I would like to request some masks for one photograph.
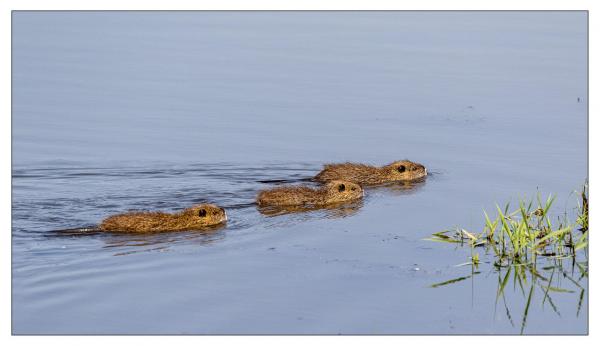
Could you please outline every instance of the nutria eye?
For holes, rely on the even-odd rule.
[[[200,209],[198,213],[199,217],[205,217],[207,214],[206,210],[204,209]]]
[[[354,187],[352,187],[351,190],[354,191],[357,189]]]
[[[338,187],[338,191],[341,192],[345,191],[345,184],[340,184]]]
[[[403,165],[402,165],[397,168],[398,172],[402,173],[406,171],[406,167]]]
[[[218,213],[219,212],[215,211],[214,210],[213,215],[218,215]]]

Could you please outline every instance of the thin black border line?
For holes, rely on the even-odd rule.
[[[14,77],[13,70],[14,52],[13,47],[14,20],[13,16],[17,12],[141,12],[205,12],[209,13],[216,12],[381,12],[385,13],[392,12],[481,12],[485,13],[510,12],[539,12],[543,13],[564,12],[586,12],[587,66],[587,98],[586,102],[587,122],[587,168],[588,200],[589,202],[590,170],[589,160],[590,146],[589,105],[590,69],[589,48],[590,44],[589,9],[579,10],[380,10],[376,10],[11,10],[11,112],[11,218],[11,299],[10,303],[11,309],[11,336],[139,336],[265,336],[336,336],[340,335],[347,336],[554,336],[589,336],[590,328],[589,317],[590,313],[589,304],[589,268],[588,272],[588,279],[586,287],[587,293],[587,334],[581,334],[479,334],[475,333],[465,334],[358,334],[243,334],[117,334],[15,334],[13,328],[13,276],[13,229],[12,206],[14,202],[13,195],[13,139],[13,81]],[[589,256],[588,258],[588,269],[589,267]],[[591,254],[588,249],[588,256]]]

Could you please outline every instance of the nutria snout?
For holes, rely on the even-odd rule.
[[[176,231],[200,229],[209,226],[217,225],[227,221],[227,216],[224,209],[212,204],[199,204],[177,213],[151,212],[130,212],[111,216],[107,218],[99,225],[99,229],[104,231],[119,232],[138,232],[142,233],[149,232]]]
[[[260,207],[267,206],[296,206],[315,207],[356,200],[362,198],[364,194],[363,190],[360,185],[347,181],[337,180],[329,182],[324,186],[319,188],[312,188],[304,186],[285,186],[261,191],[257,197],[257,203]]]
[[[406,160],[400,160],[382,167],[378,167],[362,164],[353,163],[331,164],[325,165],[324,169],[314,177],[314,180],[321,182],[326,182],[334,180],[344,180],[363,185],[374,185],[397,181],[407,181],[419,179],[424,177],[428,174],[426,168],[421,164]]]

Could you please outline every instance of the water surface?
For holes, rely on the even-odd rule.
[[[478,269],[460,265],[471,255],[468,249],[423,241],[430,234],[456,225],[475,230],[483,226],[482,210],[526,196],[557,194],[556,209],[572,211],[577,197],[570,194],[587,179],[587,15],[583,12],[13,12],[13,71],[12,331],[17,334],[146,333],[324,333],[329,334],[396,333],[520,333],[530,286],[511,282],[497,300],[498,283],[508,272],[495,270],[485,253]],[[344,208],[270,217],[260,214],[252,204],[258,190],[278,185],[277,181],[300,181],[317,173],[324,163],[350,160],[381,165],[404,157],[425,164],[431,173],[425,182],[407,190],[400,187],[369,189],[363,202]],[[183,232],[145,236],[123,235],[57,236],[52,230],[92,226],[108,215],[132,209],[175,211],[200,202],[218,203],[228,209],[229,224],[209,232]],[[587,332],[587,278],[567,262],[563,272],[546,262],[542,275],[567,292],[551,292],[552,307],[535,282],[523,333],[581,334]],[[463,277],[450,285],[430,286]]]

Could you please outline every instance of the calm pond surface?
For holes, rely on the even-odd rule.
[[[518,268],[496,270],[492,256],[480,250],[480,267],[456,266],[469,261],[469,248],[425,241],[432,233],[459,226],[475,231],[483,227],[483,211],[523,197],[556,194],[555,211],[570,213],[578,202],[572,191],[581,188],[587,177],[587,13],[580,12],[13,12],[12,331],[16,334],[78,334],[82,333],[303,334],[454,334],[587,334],[588,296],[584,255],[557,268],[550,259],[537,264],[540,276],[551,282],[517,273]],[[270,217],[260,214],[252,203],[258,190],[314,176],[326,162],[356,161],[380,165],[405,158],[425,164],[431,174],[421,185],[367,189],[364,201],[344,208]],[[53,230],[92,226],[108,215],[132,209],[175,211],[205,200],[227,207],[229,224],[216,230],[139,236],[99,234],[83,236],[59,236]],[[500,295],[499,283],[509,280]]]

